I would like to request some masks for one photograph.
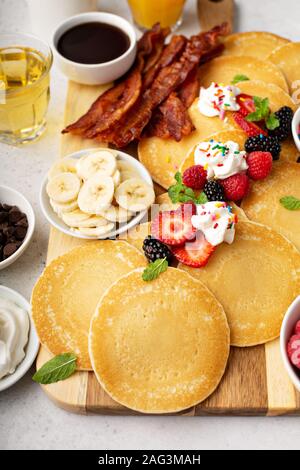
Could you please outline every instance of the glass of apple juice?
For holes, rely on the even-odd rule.
[[[39,137],[44,131],[46,124],[46,115],[50,93],[49,85],[50,79],[50,71],[53,60],[51,49],[47,44],[34,36],[18,33],[0,33],[0,142],[16,145],[32,141]]]

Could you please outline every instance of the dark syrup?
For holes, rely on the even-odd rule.
[[[57,46],[59,53],[69,60],[79,63],[88,64],[98,64],[107,62],[115,59],[119,57],[127,51],[130,45],[130,40],[128,36],[124,31],[117,27],[106,23],[94,22],[80,24],[73,27],[65,32],[59,39]]]

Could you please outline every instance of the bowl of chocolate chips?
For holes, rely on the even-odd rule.
[[[11,264],[23,254],[30,242],[34,231],[35,221],[34,213],[31,205],[23,195],[14,189],[9,187],[0,185],[0,271]]]

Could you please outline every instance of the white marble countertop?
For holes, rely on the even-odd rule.
[[[0,394],[0,449],[182,449],[300,449],[300,423],[298,418],[214,417],[185,418],[181,417],[135,417],[85,416],[73,415],[57,408],[31,379],[31,370],[20,382],[10,389]],[[54,66],[51,83],[51,101],[48,116],[48,126],[45,134],[38,142],[21,148],[0,145],[0,182],[11,186],[22,191],[33,205],[37,219],[37,226],[33,242],[22,258],[5,270],[0,272],[0,283],[15,289],[29,299],[33,284],[44,267],[49,227],[42,215],[38,205],[38,193],[41,179],[59,152],[59,131],[62,126],[63,109],[66,91],[66,80]],[[237,0],[236,30],[268,30],[296,40],[300,39],[299,19],[300,9],[299,0],[250,0]],[[32,31],[25,0],[0,0],[0,31]],[[195,0],[188,0],[186,7],[185,20],[181,30],[188,33],[195,31],[197,27],[197,19],[195,9]],[[99,1],[101,9],[129,16],[125,0]]]

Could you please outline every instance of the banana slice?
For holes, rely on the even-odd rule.
[[[113,175],[112,174],[112,178],[114,183],[115,188],[119,186],[121,182],[121,172],[117,169]]]
[[[126,222],[133,217],[133,213],[125,209],[120,206],[116,206],[112,205],[109,208],[101,212],[102,216],[109,221],[114,222]]]
[[[81,210],[89,214],[99,215],[104,210],[110,207],[114,194],[114,186],[113,179],[109,176],[103,175],[103,172],[97,172],[84,183],[80,190],[78,198],[78,205]]]
[[[115,198],[118,204],[122,207],[132,212],[138,212],[144,210],[148,208],[154,203],[155,199],[155,194],[153,188],[143,180],[139,178],[132,178],[123,182],[116,190],[115,194]]]
[[[62,203],[58,203],[50,199],[49,201],[51,206],[55,213],[56,212],[61,218],[62,214],[63,214],[74,211],[75,210],[79,207],[78,206],[77,200],[64,204]]]
[[[82,179],[87,180],[97,172],[101,171],[104,175],[112,176],[114,173],[117,167],[115,155],[111,152],[107,150],[103,150],[91,154],[84,157],[79,160],[77,164],[77,173]]]
[[[133,166],[123,161],[119,160],[117,162],[117,167],[121,174],[120,176],[121,182],[120,180],[121,183],[129,179],[134,178],[139,178],[139,174],[138,173],[134,168]]]
[[[76,167],[77,163],[76,159],[69,157],[65,157],[67,158],[60,159],[55,162],[51,168],[48,173],[48,178],[51,179],[59,174],[64,173],[72,173],[76,174],[77,170]]]
[[[62,215],[62,219],[67,226],[72,227],[79,227],[82,222],[87,220],[91,218],[90,214],[88,214],[83,212],[79,209],[75,209],[74,211],[63,214]]]
[[[48,181],[46,189],[48,196],[56,202],[61,203],[67,203],[74,200],[77,196],[79,192],[80,188],[81,182],[78,176],[72,173],[62,173],[55,176]]]
[[[101,237],[106,234],[107,234],[112,231],[114,227],[114,223],[106,223],[108,224],[96,227],[89,228],[91,227],[81,228],[75,229],[74,231],[81,234],[89,237],[93,237],[97,238]]]
[[[94,228],[102,226],[105,226],[109,223],[108,222],[104,217],[95,215],[93,216],[92,216],[88,219],[79,223],[77,228]]]

